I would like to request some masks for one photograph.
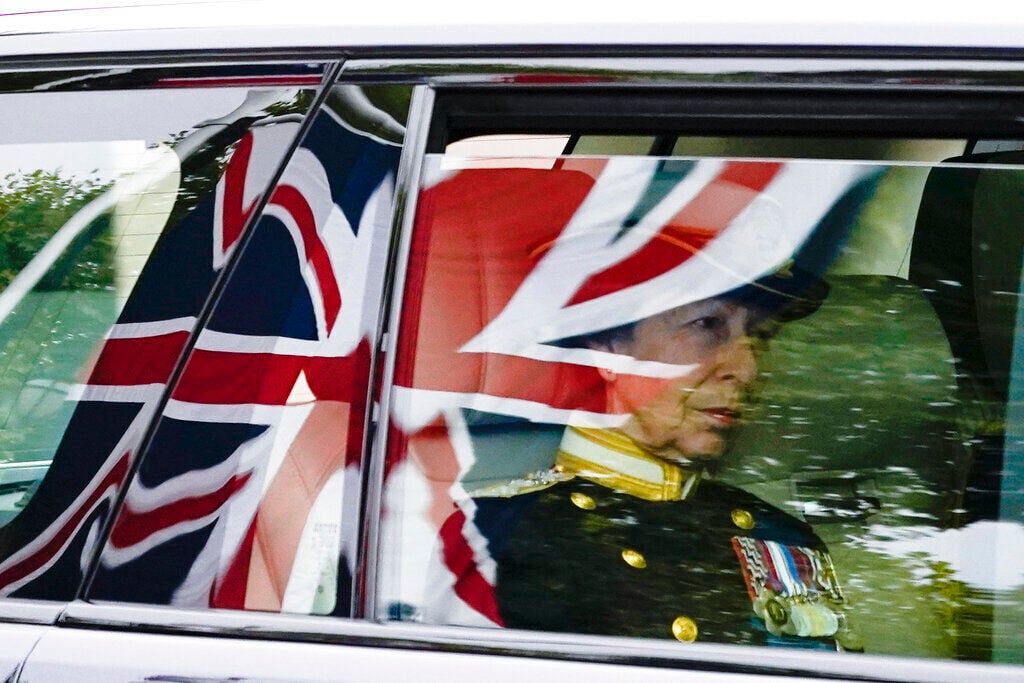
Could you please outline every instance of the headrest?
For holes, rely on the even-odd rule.
[[[772,502],[799,514],[807,512],[796,488],[802,484],[898,478],[901,484],[888,488],[889,493],[903,498],[888,500],[889,509],[931,510],[936,516],[944,515],[968,460],[958,429],[961,408],[950,347],[936,314],[916,286],[897,277],[860,275],[830,278],[831,292],[827,302],[812,316],[782,327],[762,362],[762,384],[758,398],[717,476],[730,483],[750,488]],[[887,489],[883,482],[872,488]]]

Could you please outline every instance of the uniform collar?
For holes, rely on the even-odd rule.
[[[617,430],[570,427],[565,430],[557,455],[556,467],[603,486],[621,491],[639,498],[655,501],[666,501],[686,499],[694,492],[701,477],[700,471],[689,471],[646,453],[629,437]]]

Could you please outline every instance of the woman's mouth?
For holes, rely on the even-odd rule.
[[[699,410],[711,423],[721,428],[728,428],[733,426],[738,420],[740,416],[739,412],[730,408],[724,407],[712,407]]]

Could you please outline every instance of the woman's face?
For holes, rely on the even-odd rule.
[[[727,435],[738,422],[750,389],[757,375],[759,348],[770,335],[769,322],[746,307],[722,299],[709,299],[676,308],[636,323],[632,339],[612,342],[609,350],[641,360],[679,365],[681,374],[671,378],[654,378],[605,372],[610,412],[631,415],[622,429],[644,449],[661,458],[680,463],[717,457],[724,451]]]

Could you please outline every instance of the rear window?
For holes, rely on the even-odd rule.
[[[292,142],[313,94],[304,84],[320,82],[316,67],[300,73],[235,73],[233,78],[217,78],[208,70],[183,74],[134,73],[129,69],[96,74],[68,73],[60,83],[31,84],[41,91],[0,93],[6,120],[0,136],[0,394],[0,595],[54,599],[72,599],[89,565],[93,538],[102,531],[117,493],[133,467],[149,423],[230,250],[245,226],[245,209],[257,199]],[[255,137],[264,142],[265,163],[255,174],[248,196],[225,196],[221,182],[232,159],[248,154]],[[32,74],[11,76],[3,85],[18,91]],[[200,228],[216,220],[223,228],[220,241]]]

